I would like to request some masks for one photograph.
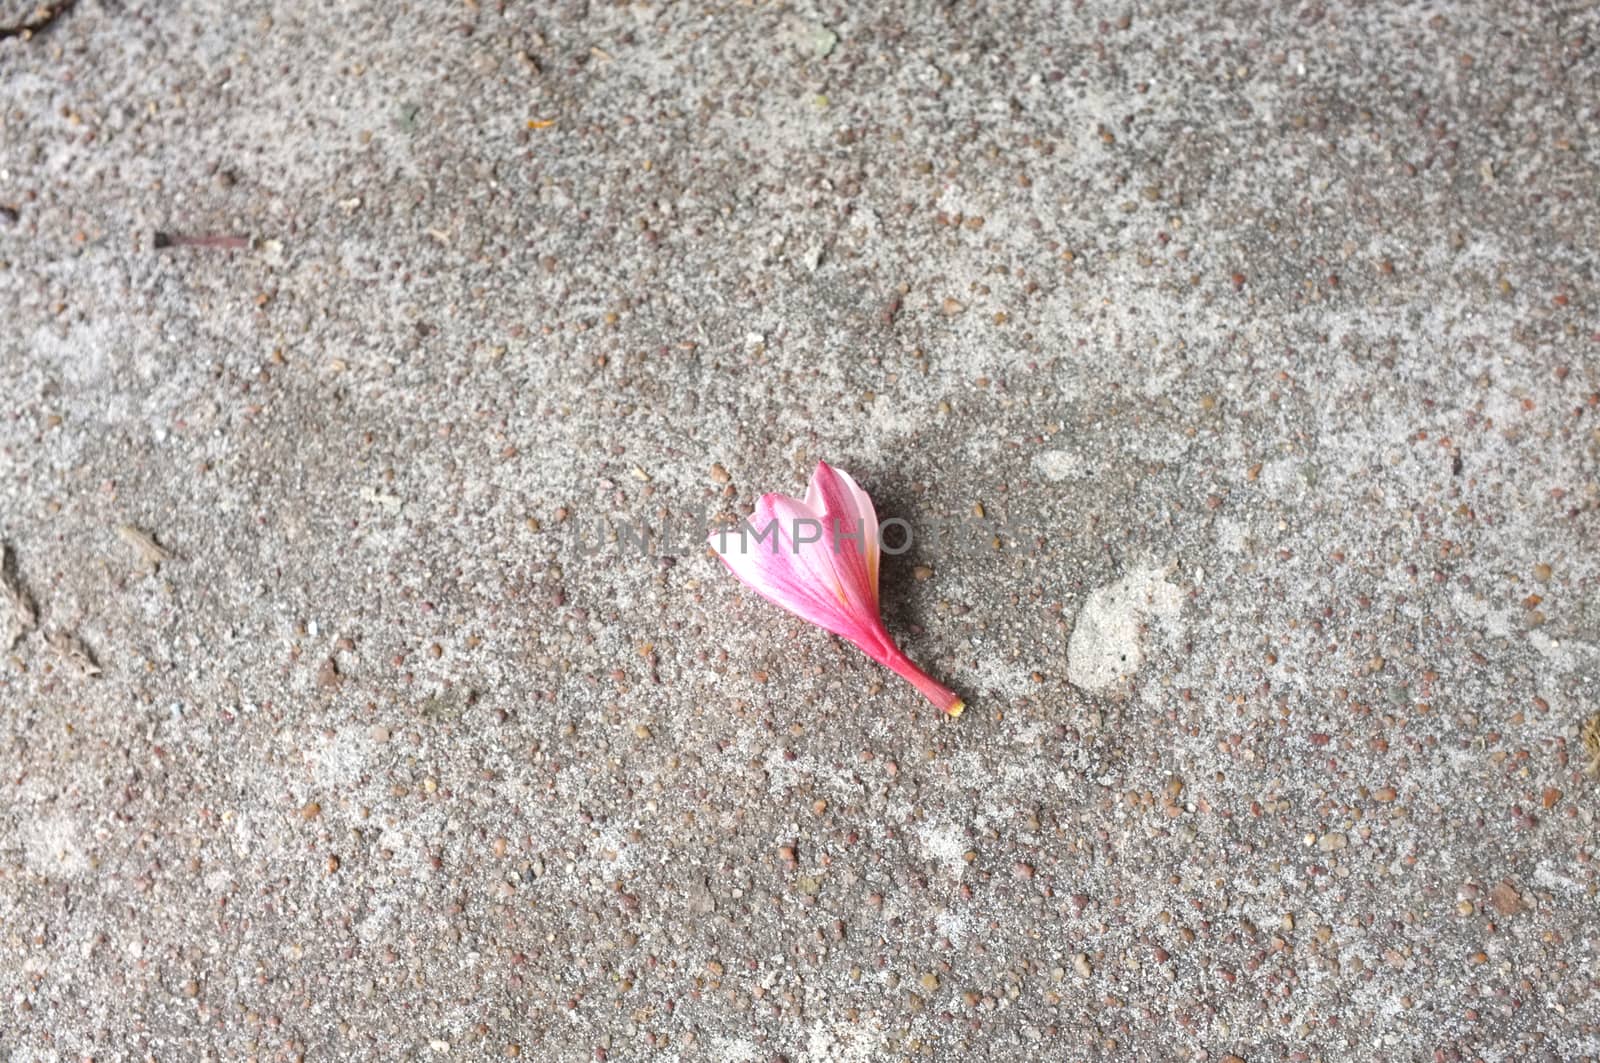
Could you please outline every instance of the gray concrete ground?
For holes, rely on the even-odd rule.
[[[0,1054],[14,1061],[162,1059],[907,1060],[1591,1060],[1600,1058],[1595,787],[1582,727],[1600,707],[1600,278],[1600,17],[1591,4],[1105,3],[332,3],[82,0],[44,31],[0,41],[0,539],[8,549],[0,647]],[[970,701],[954,722],[850,648],[749,595],[698,545],[581,551],[598,517],[649,522],[741,513],[762,491],[799,492],[819,457],[854,473],[889,517],[974,517],[983,533],[886,561],[885,618],[908,652]],[[28,20],[34,0],[5,0],[0,19]]]

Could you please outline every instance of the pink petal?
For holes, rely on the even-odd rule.
[[[840,549],[852,552],[863,559],[867,583],[870,588],[872,601],[876,605],[879,601],[879,567],[880,555],[879,526],[874,505],[869,495],[845,472],[832,468],[820,462],[817,472],[813,475],[811,491],[808,495],[808,502],[812,491],[823,497],[825,504],[827,496],[818,481],[825,471],[841,483],[844,501],[841,508],[851,513],[854,519],[850,522],[841,522],[841,529],[852,531],[860,527],[860,542],[853,540],[840,544]]]
[[[737,529],[725,529],[712,534],[709,542],[730,570],[749,587],[778,605],[827,630],[842,634],[855,628],[853,619],[827,584],[832,582],[831,573],[826,583],[819,583],[815,570],[801,566],[791,538],[780,521],[777,528],[758,544],[748,531],[742,538]],[[758,512],[748,521],[756,533],[764,532],[774,518],[761,515],[762,505],[757,506]],[[782,496],[766,496],[761,501],[765,504]]]
[[[750,588],[782,608],[855,644],[866,654],[908,680],[943,712],[958,716],[965,705],[957,695],[922,672],[898,648],[881,621],[878,592],[880,548],[876,511],[869,495],[847,475],[819,461],[803,501],[774,493],[760,497],[743,536],[737,528],[712,533],[710,543],[731,571]]]
[[[825,564],[833,571],[842,597],[854,611],[876,618],[879,610],[876,586],[868,570],[865,525],[856,497],[843,477],[824,462],[819,462],[808,491],[808,504],[821,503],[822,541],[809,545],[805,549],[815,549],[819,557],[813,564],[820,568]]]

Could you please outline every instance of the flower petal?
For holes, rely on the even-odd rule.
[[[749,527],[720,530],[709,537],[712,547],[739,579],[772,602],[825,629],[853,640],[866,634],[872,621],[864,619],[846,596],[828,555],[822,516],[798,500],[771,493],[761,498],[748,522]],[[796,544],[796,531],[803,540],[817,535],[817,540]]]
[[[752,590],[786,610],[853,643],[869,656],[902,676],[949,716],[959,715],[964,705],[960,697],[922,672],[899,650],[882,622],[879,605],[879,566],[881,550],[876,512],[870,497],[850,476],[819,461],[804,501],[773,493],[760,498],[751,517],[740,526],[711,533],[710,543],[731,571]]]
[[[877,616],[879,609],[876,581],[869,566],[870,548],[867,538],[867,523],[872,523],[875,529],[875,514],[863,514],[857,497],[863,493],[845,476],[820,461],[812,478],[808,498],[817,497],[822,503],[827,554],[845,595],[856,609]]]
[[[874,504],[868,493],[859,486],[850,475],[842,470],[833,469],[834,474],[842,480],[848,492],[853,498],[861,523],[865,560],[874,602],[879,602],[880,530]]]

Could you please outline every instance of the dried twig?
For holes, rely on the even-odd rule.
[[[124,523],[117,528],[118,536],[137,551],[144,566],[152,570],[158,569],[161,563],[173,559],[175,555],[156,541],[152,535],[132,524]]]
[[[0,26],[0,39],[18,37],[27,40],[51,27],[56,21],[74,7],[77,0],[60,0],[53,4],[41,4],[27,20],[8,26]]]
[[[154,249],[159,250],[176,247],[188,247],[231,250],[250,249],[251,243],[249,236],[217,234],[201,235],[189,235],[157,231],[153,234],[152,245]]]
[[[55,631],[47,639],[50,649],[75,668],[81,677],[88,678],[100,675],[102,670],[82,642],[75,636],[63,631]]]

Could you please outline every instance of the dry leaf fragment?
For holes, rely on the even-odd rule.
[[[1592,778],[1600,778],[1600,711],[1590,716],[1583,724],[1580,731],[1580,740],[1589,759],[1584,769],[1586,775]]]
[[[82,678],[88,678],[100,675],[102,671],[87,649],[78,638],[64,631],[58,631],[51,634],[48,639],[50,649],[74,667]]]
[[[124,523],[117,528],[118,536],[137,551],[143,564],[153,570],[162,563],[172,559],[175,555],[156,541],[153,536],[134,525]]]
[[[11,573],[9,550],[4,544],[0,544],[0,599],[6,602],[17,625],[24,630],[31,628],[37,623],[37,613],[32,601],[22,589],[19,583]]]

